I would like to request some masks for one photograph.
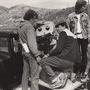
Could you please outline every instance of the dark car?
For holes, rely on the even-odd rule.
[[[23,66],[23,62],[22,49],[21,44],[19,42],[19,37],[17,31],[19,29],[15,28],[0,28],[0,88],[2,88],[4,90],[10,90],[10,89],[15,87],[15,86],[20,84],[21,82]]]

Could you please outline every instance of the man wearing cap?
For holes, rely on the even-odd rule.
[[[84,74],[86,70],[87,62],[87,50],[88,42],[90,42],[90,23],[89,16],[84,12],[86,9],[87,2],[84,0],[77,0],[75,6],[75,12],[74,12],[70,14],[69,13],[68,19],[69,25],[72,32],[76,35],[78,42],[81,53],[82,58],[82,62],[80,66],[79,64],[80,68],[80,71],[78,67],[78,69],[80,73]],[[77,63],[76,66],[77,68]]]

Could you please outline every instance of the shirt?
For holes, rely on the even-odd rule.
[[[80,14],[76,15],[78,21],[77,22],[77,33],[79,33],[75,35],[77,35],[77,38],[83,38],[82,33],[82,29],[80,23]]]

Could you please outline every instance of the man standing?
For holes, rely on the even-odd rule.
[[[22,82],[22,90],[28,90],[28,82],[30,75],[31,77],[31,86],[30,90],[38,90],[38,86],[39,74],[39,67],[37,63],[37,60],[41,60],[41,56],[40,58],[41,53],[38,49],[36,41],[36,36],[34,31],[35,31],[33,26],[33,22],[34,24],[37,18],[38,20],[38,16],[36,12],[32,10],[28,10],[25,14],[23,18],[24,19],[24,23],[21,27],[19,31],[20,41],[22,45],[24,50],[23,49],[24,63],[23,69]],[[29,76],[29,72],[30,70],[30,74]]]
[[[84,12],[86,8],[87,2],[84,0],[77,0],[76,4],[75,5],[75,12],[74,12],[70,14],[69,13],[68,19],[70,28],[72,32],[76,35],[78,42],[82,57],[82,63],[79,65],[81,66],[80,71],[81,74],[84,74],[86,69],[87,63],[87,51],[88,41],[90,41],[90,23],[88,15]]]

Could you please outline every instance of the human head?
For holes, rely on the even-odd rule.
[[[75,6],[75,13],[79,14],[80,13],[84,12],[84,11],[86,8],[87,2],[84,0],[77,0]]]
[[[59,22],[55,27],[57,28],[57,30],[61,31],[65,29],[68,29],[68,25],[66,21],[61,21],[63,22]]]
[[[28,20],[28,21],[32,19],[38,19],[38,14],[33,10],[29,9],[25,14],[23,18],[24,20]]]

